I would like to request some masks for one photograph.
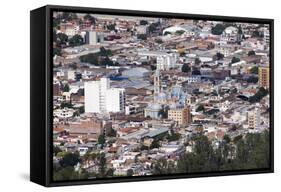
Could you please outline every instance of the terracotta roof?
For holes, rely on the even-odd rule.
[[[54,127],[53,130],[53,132],[61,132],[65,131],[65,129],[61,127]]]
[[[127,128],[122,128],[117,131],[119,131],[125,133],[131,133],[137,131],[138,129],[134,127],[125,127]]]

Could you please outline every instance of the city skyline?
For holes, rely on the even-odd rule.
[[[269,25],[243,22],[225,22],[221,21],[124,16],[62,12],[55,12],[53,16],[53,164],[53,180],[58,181],[118,177],[133,176],[166,175],[237,170],[257,169],[269,167],[270,96],[270,40]]]

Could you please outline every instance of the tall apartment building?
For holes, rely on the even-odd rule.
[[[84,83],[85,101],[85,112],[92,113],[99,113],[118,112],[124,112],[125,110],[125,89],[121,88],[111,88],[110,85],[110,80],[107,78],[102,78],[98,81],[92,81],[86,82]]]
[[[168,112],[168,119],[172,119],[173,120],[180,126],[187,126],[189,125],[191,121],[191,117],[190,108],[187,106],[181,108],[169,109]]]
[[[260,112],[258,108],[256,108],[252,111],[249,111],[247,114],[248,127],[252,129],[255,129],[259,127],[260,123]]]
[[[259,67],[258,72],[258,82],[260,87],[269,88],[270,78],[270,69],[267,65],[266,67]]]
[[[104,37],[103,33],[98,32],[94,31],[87,31],[85,35],[85,40],[86,44],[95,45],[98,43],[102,43],[104,41]]]

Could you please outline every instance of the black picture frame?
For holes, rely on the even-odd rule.
[[[87,184],[110,183],[140,181],[169,179],[190,178],[216,176],[239,175],[263,173],[274,173],[274,93],[274,19],[268,19],[240,17],[221,16],[175,13],[126,10],[96,8],[76,7],[68,6],[46,5],[46,6],[33,10],[30,13],[30,67],[30,119],[30,180],[41,185],[50,187],[54,186],[77,185]],[[73,181],[55,182],[51,179],[52,173],[52,93],[52,41],[52,15],[53,11],[88,13],[108,14],[113,15],[140,16],[151,17],[174,18],[223,21],[269,24],[270,28],[270,167],[265,169],[245,170],[239,170],[186,174],[180,174],[156,176],[119,177],[99,179],[79,180]]]

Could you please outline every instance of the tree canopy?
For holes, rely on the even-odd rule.
[[[164,158],[157,161],[154,165],[154,174],[186,173],[208,172],[212,171],[235,170],[247,169],[268,168],[270,163],[269,144],[269,131],[265,131],[261,133],[249,133],[245,135],[245,137],[240,136],[235,138],[233,143],[228,135],[223,137],[222,141],[220,141],[218,147],[214,148],[211,143],[206,136],[199,134],[192,137],[192,145],[193,151],[191,152],[183,153],[177,161],[170,161]]]
[[[216,24],[213,28],[212,26],[211,33],[214,35],[221,35],[225,29],[226,28],[225,25],[221,24]]]
[[[195,61],[194,61],[196,65],[200,64],[201,62],[202,61],[198,58],[195,58]]]
[[[100,50],[100,52],[96,53],[91,53],[84,55],[80,56],[79,58],[81,62],[89,63],[98,66],[107,66],[105,65],[111,66],[116,65],[116,63],[112,63],[114,62],[108,57],[112,55],[111,50],[108,50],[103,47],[101,47]]]
[[[252,50],[248,52],[248,56],[251,56],[256,55],[255,51]]]
[[[140,25],[147,25],[149,23],[145,20],[140,20]]]
[[[232,57],[231,64],[236,63],[240,61],[240,58],[236,57]]]
[[[96,22],[96,18],[90,15],[91,14],[86,14],[83,18],[85,19],[83,20],[88,20],[94,25]]]
[[[77,153],[66,153],[60,161],[61,162],[59,162],[62,167],[68,167],[68,166],[72,167],[76,165],[80,160],[79,159],[79,154]]]
[[[254,103],[258,102],[264,97],[268,94],[268,90],[264,89],[266,88],[260,87],[258,91],[255,95],[249,97],[249,101],[250,103]]]
[[[79,46],[83,44],[84,44],[84,43],[83,39],[81,35],[75,34],[77,35],[75,35],[68,40],[69,45],[73,47],[75,46]]]
[[[182,72],[183,72],[187,73],[191,71],[191,70],[190,66],[186,63],[185,63],[182,65],[182,69],[181,67]]]
[[[224,54],[223,54],[219,52],[217,52],[213,57],[213,58],[214,61],[218,60],[222,60],[224,58]]]
[[[66,46],[68,41],[68,36],[66,34],[62,33],[58,33],[57,35],[56,33],[56,45],[62,47],[62,46]]]
[[[251,68],[250,71],[252,74],[258,74],[258,68],[259,67],[255,66]]]

